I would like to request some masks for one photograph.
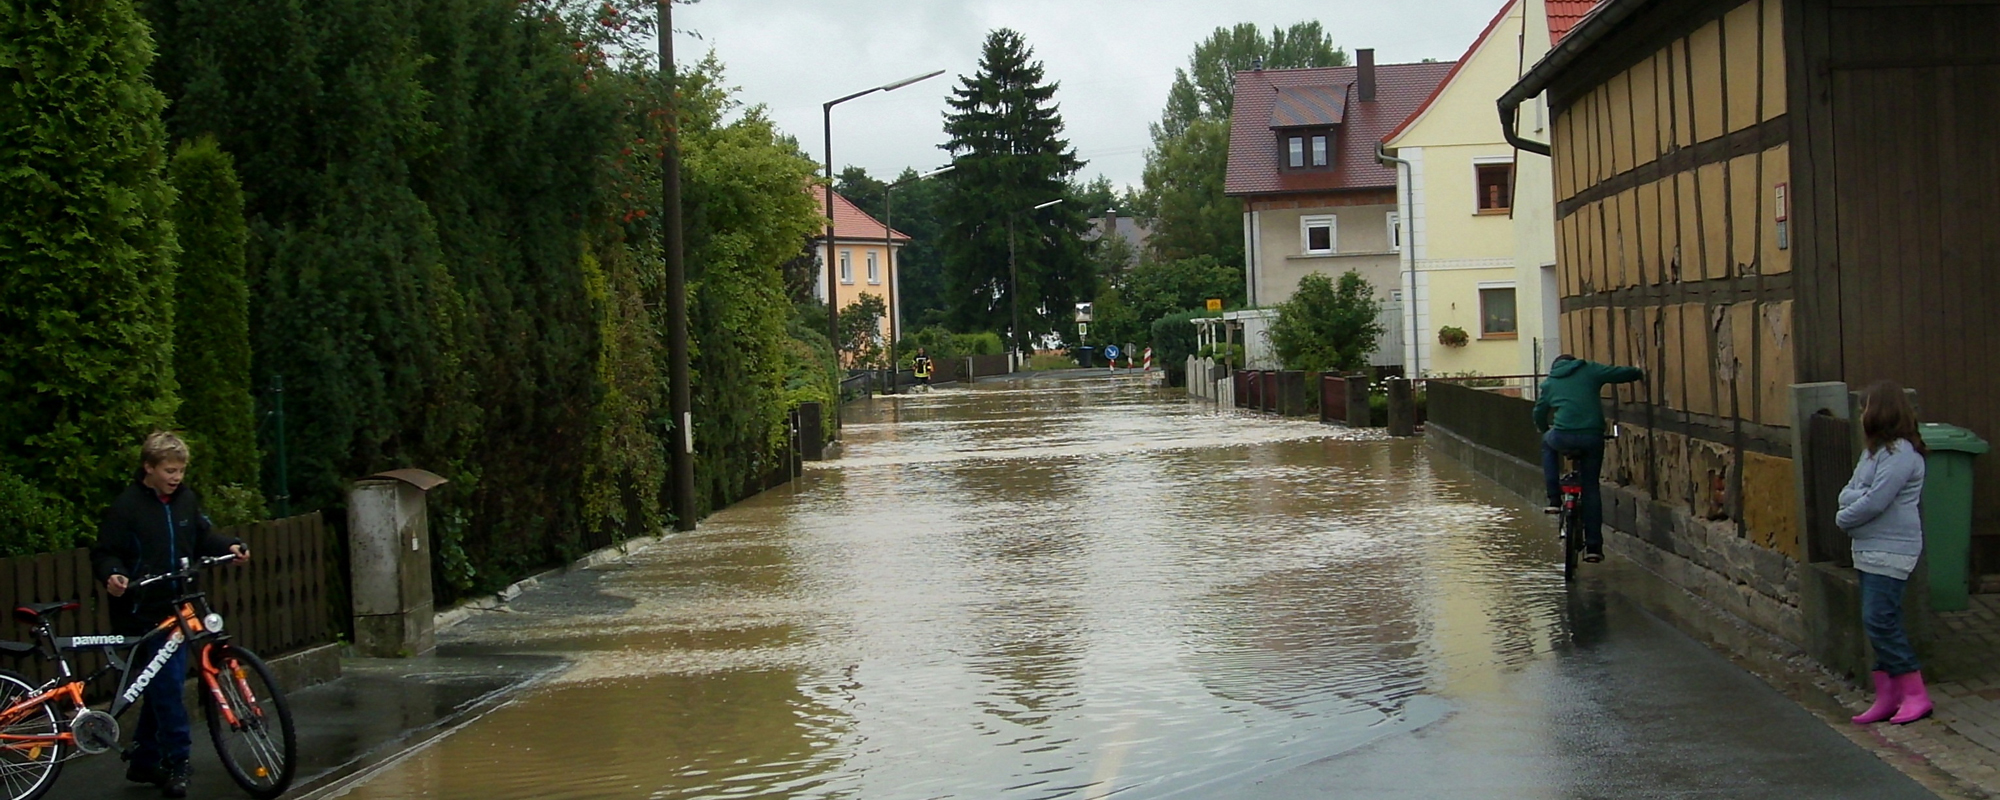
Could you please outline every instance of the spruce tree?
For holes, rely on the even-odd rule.
[[[247,238],[242,195],[230,157],[209,137],[180,145],[169,167],[169,179],[178,196],[172,216],[181,248],[174,290],[176,315],[174,366],[184,401],[177,419],[197,455],[190,468],[195,483],[205,493],[210,514],[222,525],[250,522],[262,516],[254,405],[252,397],[248,291],[244,271],[244,249]]]
[[[0,330],[7,332],[0,353],[0,442],[0,495],[24,492],[3,500],[10,521],[0,549],[18,552],[69,546],[133,470],[142,435],[169,425],[177,401],[172,367],[174,239],[169,215],[173,194],[163,177],[167,143],[160,117],[166,101],[146,77],[154,53],[149,33],[129,0],[53,3],[0,2],[0,198]]]
[[[1045,82],[1044,69],[1018,32],[1001,28],[988,36],[977,72],[954,89],[944,127],[956,169],[946,176],[948,190],[941,211],[947,233],[944,260],[951,323],[961,331],[1002,331],[1011,328],[1016,290],[1022,330],[1014,332],[1015,346],[1027,349],[1043,334],[1073,332],[1074,303],[1094,294],[1092,267],[1081,236],[1087,226],[1085,211],[1075,202],[1032,211],[1032,206],[1069,197],[1072,177],[1083,165],[1062,135],[1064,127],[1054,97],[1058,85]],[[1018,278],[1009,273],[1009,238],[1017,254]]]

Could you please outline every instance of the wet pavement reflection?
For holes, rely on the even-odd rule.
[[[448,652],[565,654],[576,661],[567,673],[358,787],[349,797],[958,798],[1219,797],[1931,797],[1759,682],[1609,591],[1616,573],[1602,570],[1574,589],[1562,584],[1549,522],[1478,477],[1425,454],[1420,443],[1304,422],[1213,413],[1175,393],[1097,375],[880,398],[848,407],[844,457],[812,467],[797,484],[753,498],[618,566],[557,582],[447,633]]]

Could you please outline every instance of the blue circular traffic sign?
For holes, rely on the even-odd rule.
[[[1120,356],[1121,352],[1120,348],[1115,345],[1106,345],[1103,351],[1106,357],[1114,360]]]

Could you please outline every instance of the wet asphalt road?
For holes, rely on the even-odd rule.
[[[1548,521],[1470,473],[1427,456],[1419,444],[1300,422],[1220,415],[1135,383],[1091,376],[1082,380],[1000,383],[850,406],[844,456],[611,568],[568,576],[447,634],[447,654],[559,654],[575,659],[568,672],[373,778],[351,798],[1149,798],[1460,797],[1497,798],[1917,798],[1933,796],[1778,693],[1624,599],[1612,568],[1565,587]]]

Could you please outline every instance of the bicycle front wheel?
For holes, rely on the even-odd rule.
[[[0,746],[0,791],[13,800],[30,800],[44,794],[55,781],[65,757],[55,738],[64,732],[67,725],[54,703],[46,703],[31,709],[15,709],[16,705],[28,699],[36,690],[26,677],[11,670],[0,670],[0,710]]]
[[[210,644],[204,651],[202,663],[203,706],[213,744],[228,774],[249,794],[262,800],[279,797],[295,778],[297,754],[295,730],[289,706],[269,667],[251,651],[229,643]]]

